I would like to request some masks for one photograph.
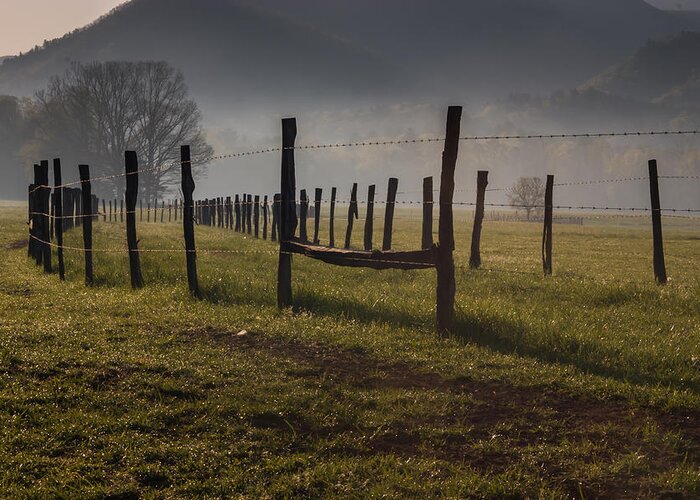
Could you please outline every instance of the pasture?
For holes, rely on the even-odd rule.
[[[67,282],[43,273],[26,255],[26,206],[0,205],[0,462],[0,497],[285,497],[293,495],[333,497],[503,497],[642,497],[669,494],[692,497],[700,491],[700,219],[664,218],[666,262],[671,282],[661,288],[653,280],[651,230],[648,218],[586,218],[584,226],[554,225],[554,277],[543,278],[540,255],[542,224],[485,221],[482,239],[483,270],[468,270],[472,213],[456,210],[457,316],[453,334],[442,339],[434,334],[435,272],[336,268],[295,255],[293,269],[294,311],[276,308],[277,245],[217,228],[196,228],[200,285],[205,299],[189,299],[180,224],[138,224],[145,289],[131,290],[127,253],[95,252],[95,287],[84,287],[83,253],[66,250]],[[399,250],[419,247],[421,226],[419,211],[399,210],[394,225],[394,247]],[[94,249],[125,249],[124,225],[100,221],[94,225]],[[75,229],[65,235],[65,246],[82,246],[81,230]],[[354,232],[354,246],[361,247],[362,226]]]

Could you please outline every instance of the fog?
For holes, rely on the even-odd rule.
[[[0,68],[0,94],[31,97],[54,74],[64,72],[68,61],[115,60],[165,60],[183,71],[192,94],[201,108],[209,142],[220,155],[280,146],[280,118],[295,115],[299,126],[298,144],[304,145],[392,139],[441,138],[447,105],[465,105],[463,135],[524,134],[699,129],[700,84],[696,76],[700,59],[700,36],[682,31],[700,31],[700,20],[694,12],[661,11],[640,0],[471,0],[385,0],[293,1],[135,0],[87,29],[50,43],[42,49],[5,62]],[[489,170],[491,188],[507,188],[520,176],[555,174],[558,182],[645,176],[647,159],[657,158],[663,175],[698,175],[699,137],[686,136],[601,139],[569,139],[462,142],[457,179],[457,201],[472,201],[477,170]],[[390,176],[398,177],[403,200],[418,200],[423,176],[439,174],[441,149],[437,143],[299,151],[297,155],[298,188],[338,187],[340,198],[348,195],[352,182],[359,182],[362,197],[368,184],[377,184],[380,200]],[[213,162],[197,186],[197,197],[229,195],[239,192],[273,193],[279,190],[279,152]],[[621,206],[648,206],[648,187],[643,181],[556,189],[557,204]],[[665,206],[700,208],[697,184],[667,181],[661,185]],[[27,168],[31,163],[20,151],[12,161],[3,160],[2,170]],[[13,188],[5,187],[0,196],[21,198],[26,189],[19,180]],[[505,202],[504,192],[488,193],[493,203]]]

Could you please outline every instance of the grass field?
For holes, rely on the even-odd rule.
[[[125,253],[95,254],[96,287],[84,287],[82,253],[66,252],[67,282],[41,272],[26,256],[25,207],[0,206],[0,496],[149,498],[172,497],[525,497],[700,497],[700,220],[668,219],[665,231],[669,285],[660,288],[653,281],[649,222],[644,219],[604,219],[581,226],[555,226],[554,277],[543,279],[539,254],[541,230],[538,224],[485,222],[483,241],[484,271],[466,270],[471,225],[468,212],[457,214],[457,327],[449,339],[434,334],[435,271],[381,272],[336,268],[295,256],[293,276],[296,310],[279,312],[276,307],[276,246],[217,229],[197,228],[198,249],[226,249],[245,253],[199,254],[199,275],[205,298],[199,302],[188,298],[183,253],[146,253],[141,257],[146,288],[131,291]],[[179,225],[143,224],[138,227],[142,249],[183,248]],[[401,212],[396,222],[396,248],[417,248],[421,232],[417,212]],[[125,237],[122,225],[99,222],[95,227],[95,249],[124,249]],[[65,245],[82,246],[80,228],[67,235]],[[355,242],[361,242],[362,223],[356,225]]]

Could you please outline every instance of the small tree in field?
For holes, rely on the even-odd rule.
[[[525,210],[527,219],[530,221],[531,213],[538,210],[544,204],[545,190],[545,185],[541,178],[535,177],[520,177],[508,191],[507,194],[510,204],[516,208]]]

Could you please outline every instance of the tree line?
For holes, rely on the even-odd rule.
[[[7,145],[15,169],[27,168],[41,158],[61,157],[66,165],[89,164],[94,177],[124,173],[124,150],[133,150],[137,152],[143,172],[140,176],[140,194],[148,199],[159,198],[175,190],[179,182],[179,168],[164,168],[179,162],[179,145],[188,143],[192,148],[194,162],[213,155],[213,149],[206,141],[198,104],[190,97],[183,73],[164,62],[96,62],[88,64],[75,63],[62,75],[53,77],[45,89],[37,92],[33,99],[0,98],[0,145]],[[121,198],[123,194],[123,178],[101,183],[99,196]]]

